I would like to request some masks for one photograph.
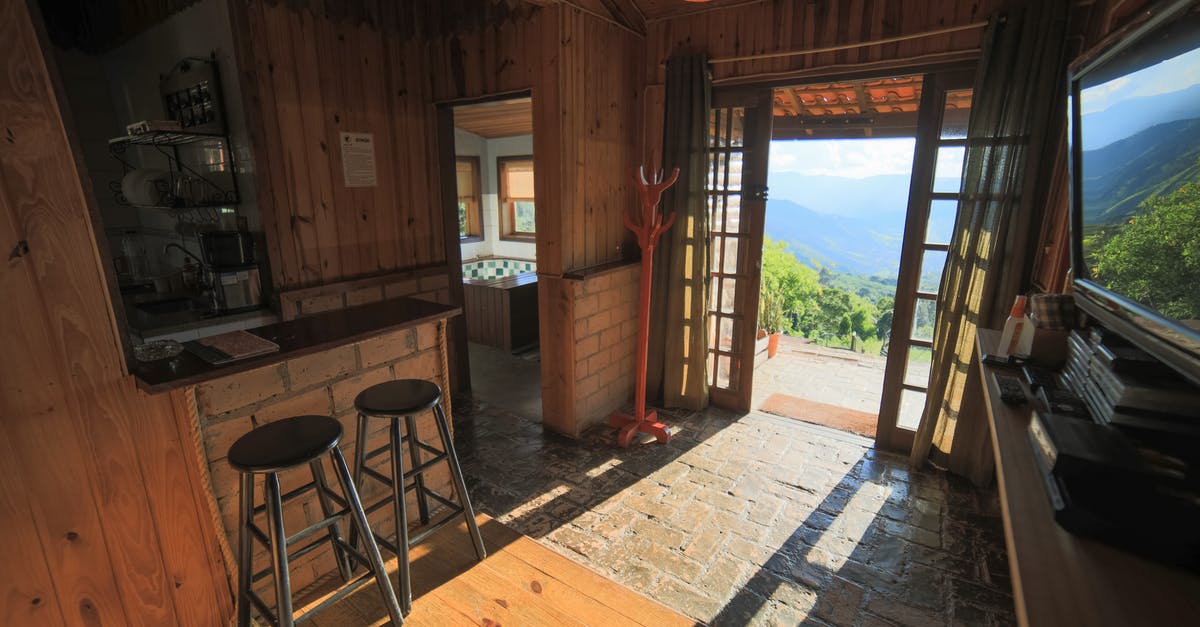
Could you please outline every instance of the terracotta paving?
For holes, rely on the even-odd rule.
[[[848,350],[824,347],[807,343],[801,338],[782,336],[777,356],[759,364],[755,371],[752,407],[759,408],[773,394],[781,394],[877,415],[880,407],[886,357],[878,355],[859,354]],[[919,404],[902,404],[900,424],[914,429],[919,421]],[[907,375],[913,381],[923,385],[928,376],[929,363],[913,362]]]
[[[998,502],[994,489],[982,492],[942,473],[910,470],[902,458],[872,450],[870,440],[798,421],[756,412],[741,416],[718,410],[664,416],[679,430],[670,443],[616,448],[612,430],[598,427],[576,441],[545,433],[539,424],[482,401],[455,404],[456,439],[473,501],[481,511],[618,582],[645,593],[694,618],[715,625],[997,625],[1015,621]]]

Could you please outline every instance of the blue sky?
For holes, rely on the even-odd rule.
[[[1188,88],[1200,82],[1200,49],[1196,49],[1125,76],[1085,89],[1080,93],[1080,103],[1081,111],[1084,115],[1102,111],[1124,100],[1170,93]],[[1137,88],[1129,88],[1136,80]]]
[[[788,173],[815,176],[835,176],[849,178],[862,178],[884,174],[908,174],[911,170],[912,156],[915,140],[911,138],[890,138],[882,139],[826,140],[780,140],[771,142],[769,156],[769,176],[778,173]]]

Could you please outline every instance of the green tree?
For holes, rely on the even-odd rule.
[[[876,322],[878,318],[878,314],[876,308],[868,302],[863,301],[855,304],[853,309],[850,314],[853,331],[860,337],[870,337],[876,335]]]
[[[1182,319],[1200,319],[1200,232],[1200,183],[1190,182],[1170,194],[1148,198],[1139,207],[1140,211],[1099,249],[1095,256],[1095,274],[1107,287],[1152,307],[1166,316]]]
[[[802,321],[812,317],[815,313],[817,298],[821,291],[817,272],[799,261],[794,255],[787,251],[785,243],[764,238],[761,290],[765,294],[771,294],[778,306],[783,311],[785,319],[783,332],[800,333],[804,331]]]

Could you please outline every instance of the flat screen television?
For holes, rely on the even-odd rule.
[[[1077,305],[1096,320],[1200,384],[1200,13],[1198,0],[1159,2],[1139,24],[1111,44],[1087,53],[1070,75],[1071,202],[1074,294]]]

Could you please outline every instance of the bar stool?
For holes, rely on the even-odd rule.
[[[397,523],[394,540],[376,536],[377,543],[398,557],[399,600],[405,616],[411,610],[412,594],[409,573],[409,547],[416,544],[462,514],[466,522],[478,559],[484,560],[486,553],[469,498],[446,418],[440,404],[442,389],[437,385],[426,380],[404,379],[375,384],[359,393],[355,400],[358,417],[353,476],[356,486],[367,476],[391,487],[391,493],[365,509],[368,514],[391,503]],[[449,508],[449,514],[410,538],[408,532],[405,493],[415,490],[421,524],[430,524],[429,497]],[[426,486],[423,473],[441,461],[447,461],[460,503],[455,503]],[[438,449],[419,440],[416,416],[429,409],[433,410],[442,448]],[[368,418],[390,418],[388,443],[372,451],[366,451]],[[366,466],[366,462],[387,452],[391,453],[391,477]],[[408,443],[412,469],[405,472],[402,448],[404,442]],[[431,453],[434,457],[422,463],[420,451]],[[350,543],[357,547],[357,535],[352,529]],[[402,433],[402,421],[408,436]]]
[[[240,437],[228,450],[227,461],[241,474],[237,606],[239,627],[249,627],[252,603],[270,624],[289,627],[348,595],[371,579],[375,579],[394,626],[402,626],[402,615],[368,522],[345,460],[337,446],[343,434],[342,425],[329,416],[305,415],[282,420],[259,427]],[[332,546],[345,586],[299,617],[293,615],[288,562],[314,550],[327,541]],[[315,489],[324,519],[289,537],[285,534],[282,510],[283,503]],[[313,481],[281,495],[278,473],[305,464],[309,465]],[[366,540],[364,553],[343,539],[337,522],[348,513],[351,517],[352,528],[361,530]],[[272,573],[275,581],[276,609],[273,614],[265,603],[250,587]],[[342,491],[342,498],[329,491],[320,457],[327,452],[331,456]],[[270,551],[272,565],[257,573],[252,573],[253,540],[258,540]],[[254,505],[254,474],[265,474],[264,504]],[[287,548],[324,529],[327,534],[290,553]],[[370,571],[352,580],[351,558],[369,567]],[[269,528],[265,534],[254,522],[254,516],[265,511]],[[342,509],[333,510],[335,501]]]

